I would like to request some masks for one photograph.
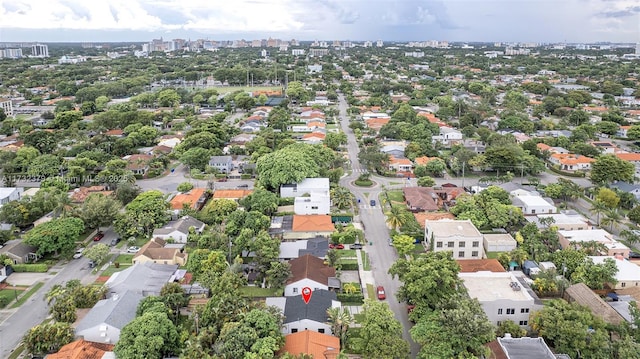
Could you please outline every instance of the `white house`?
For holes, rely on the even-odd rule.
[[[175,221],[171,221],[162,228],[155,229],[153,233],[153,237],[162,239],[166,241],[178,243],[186,243],[190,231],[190,227],[194,229],[195,233],[201,233],[204,229],[205,225],[206,224],[190,216],[185,216]]]
[[[459,273],[459,277],[462,281],[470,297],[478,299],[490,322],[496,326],[507,320],[510,320],[523,327],[529,326],[529,317],[531,313],[542,308],[542,303],[536,300],[516,277],[511,272],[494,272],[480,271],[482,272]]]
[[[589,256],[589,258],[593,260],[594,264],[601,264],[607,259],[611,259],[615,261],[618,271],[615,276],[617,282],[616,284],[610,283],[608,284],[614,289],[620,289],[640,286],[640,266],[622,258],[611,256]]]
[[[570,248],[580,248],[581,243],[590,242],[595,242],[603,244],[607,249],[606,255],[612,256],[619,255],[623,256],[624,258],[628,258],[630,250],[627,246],[620,242],[616,241],[610,233],[602,229],[590,229],[588,230],[573,230],[569,231],[565,230],[559,230],[558,233],[559,242],[563,249]]]
[[[0,187],[0,208],[3,205],[16,200],[20,200],[21,196],[24,191],[24,188],[18,187],[20,188],[12,187]]]
[[[510,234],[506,233],[500,233],[496,234],[483,234],[483,243],[485,252],[510,252],[517,247],[517,242]]]
[[[439,135],[432,136],[432,142],[436,143],[438,142],[447,147],[462,141],[463,135],[459,130],[449,127],[442,126],[444,127],[440,127],[440,131]]]
[[[284,296],[292,296],[301,295],[303,287],[309,287],[313,290],[321,290],[337,289],[341,288],[339,279],[337,279],[335,269],[324,264],[324,260],[308,254],[289,261],[291,269],[291,277],[287,280],[284,291]]]
[[[453,251],[453,259],[480,259],[484,258],[483,241],[483,236],[470,220],[439,220],[435,221],[429,220],[425,220],[425,238],[426,246],[432,250],[437,252],[446,251]]]
[[[284,316],[282,331],[283,334],[290,334],[308,330],[331,335],[332,332],[327,313],[328,308],[338,308],[342,305],[337,299],[335,292],[319,289],[313,291],[310,299],[308,303],[303,302],[302,295],[283,297],[271,297],[266,299],[266,305],[278,308],[283,312]]]
[[[83,318],[75,329],[75,335],[83,338],[88,341],[99,343],[114,344],[118,342],[122,328],[130,322],[136,317],[136,310],[139,303],[143,298],[141,294],[130,291],[127,291],[119,295],[114,295],[110,298],[98,301],[94,307]]]
[[[555,227],[559,230],[586,230],[591,228],[588,222],[579,214],[559,213],[554,214],[539,214],[536,216],[527,216],[525,219],[529,222],[534,223],[539,228],[544,228],[548,225],[541,222],[541,220],[548,218],[552,218],[552,223],[551,225]]]
[[[281,186],[280,191],[280,196],[283,198],[299,197],[307,194],[316,193],[320,194],[329,195],[330,184],[328,178],[307,178],[296,184],[286,184]]]
[[[521,209],[524,215],[532,215],[544,213],[556,213],[557,209],[554,205],[544,198],[536,193],[520,189],[511,192],[513,205]]]
[[[309,197],[296,197],[294,201],[294,213],[298,215],[326,214],[330,214],[330,209],[331,205],[330,196],[324,193],[315,192],[311,192]]]
[[[233,169],[233,160],[232,156],[212,156],[209,161],[209,166],[216,168],[219,172],[224,173],[230,173]]]

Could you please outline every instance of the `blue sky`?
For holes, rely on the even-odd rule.
[[[239,39],[272,38],[307,40],[366,40],[409,41],[414,40],[560,42],[640,42],[640,0],[376,0],[110,0],[0,0],[0,42],[7,41],[147,41],[153,38],[182,38]]]

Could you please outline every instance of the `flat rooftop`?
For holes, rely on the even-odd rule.
[[[498,342],[507,356],[514,359],[554,359],[556,358],[542,338],[531,338],[527,337],[519,338],[508,338],[497,338]]]
[[[434,221],[426,220],[425,223],[425,227],[431,230],[438,237],[449,237],[453,236],[472,237],[481,237],[482,235],[470,220],[448,220],[443,220]]]
[[[530,296],[526,289],[521,285],[513,274],[508,272],[475,272],[473,273],[459,273],[459,278],[463,280],[463,284],[467,289],[468,293],[471,298],[476,298],[481,302],[486,302],[503,299],[517,301],[529,301],[533,302],[534,298]],[[513,282],[518,283],[519,290],[514,290],[512,286]]]
[[[594,241],[601,242],[610,242],[613,240],[612,235],[608,232],[602,229],[593,229],[589,230],[571,230],[567,231],[563,230],[559,230],[557,233],[569,241],[572,242]]]
[[[504,234],[499,233],[497,234],[483,234],[484,238],[488,243],[496,245],[510,245],[515,244],[517,243],[513,237],[509,234],[508,233]]]

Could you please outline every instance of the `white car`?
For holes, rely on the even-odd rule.
[[[83,249],[78,249],[73,256],[74,259],[78,259],[82,257],[83,255]]]
[[[139,247],[133,246],[131,248],[130,246],[127,250],[128,253],[137,253],[140,249]]]

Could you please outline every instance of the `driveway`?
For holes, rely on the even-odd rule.
[[[47,273],[15,273],[15,272],[7,277],[6,282],[11,285],[18,286],[31,286],[38,282],[50,279],[51,275]]]

